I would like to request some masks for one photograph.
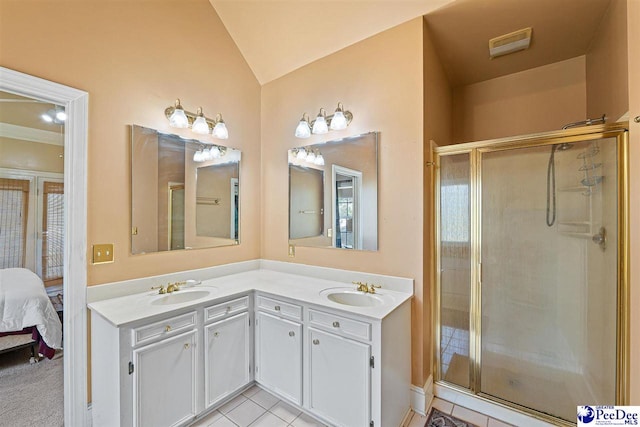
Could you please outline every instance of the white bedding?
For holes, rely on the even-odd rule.
[[[10,268],[8,269],[0,269],[0,332],[20,331],[26,327],[36,326],[44,342],[51,348],[60,349],[62,340],[62,326],[59,318],[45,290],[44,284],[36,274],[27,269],[19,268]]]

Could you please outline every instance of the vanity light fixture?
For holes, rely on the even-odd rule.
[[[207,148],[201,147],[195,154],[194,152],[193,161],[198,163],[220,158],[226,154],[227,148],[222,146],[213,145]]]
[[[308,114],[304,113],[295,130],[295,136],[299,138],[307,138],[311,136],[311,134],[323,134],[328,133],[329,130],[343,130],[350,124],[353,118],[353,114],[349,111],[344,111],[342,103],[338,101],[338,105],[333,115],[327,116],[324,108],[321,108],[320,111],[315,120],[309,122]]]
[[[210,119],[203,115],[202,107],[199,107],[196,114],[184,110],[179,99],[176,99],[175,106],[170,106],[165,109],[165,115],[169,121],[170,127],[181,128],[191,128],[194,133],[203,134],[211,133],[215,138],[222,139],[228,139],[229,134],[221,114],[217,114],[215,119]]]
[[[46,123],[63,124],[65,123],[67,117],[66,113],[62,107],[57,106],[53,109],[49,109],[45,114],[44,112],[41,116],[42,120],[46,122]]]
[[[302,148],[295,148],[290,151],[291,159],[296,159],[302,161],[320,166],[324,166],[325,163],[324,158],[320,151],[318,149],[306,148],[308,149]]]

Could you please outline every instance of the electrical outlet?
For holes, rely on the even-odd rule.
[[[288,256],[291,257],[295,257],[295,245],[291,245],[291,243],[288,248]]]
[[[92,263],[95,264],[110,263],[114,262],[114,253],[113,244],[98,244],[93,246],[93,256]]]

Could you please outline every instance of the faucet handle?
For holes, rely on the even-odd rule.
[[[152,290],[156,290],[156,289],[160,290],[157,292],[160,294],[165,294],[166,292],[164,285],[160,285],[162,286],[151,287]]]
[[[375,289],[377,289],[381,288],[381,285],[370,284],[368,288],[368,292],[372,294],[374,294],[376,293]]]

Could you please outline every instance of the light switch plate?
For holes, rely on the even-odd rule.
[[[110,263],[114,262],[114,255],[113,244],[98,244],[93,246],[93,256],[92,263],[95,264]]]

